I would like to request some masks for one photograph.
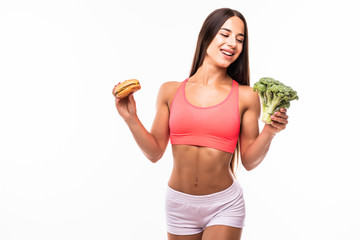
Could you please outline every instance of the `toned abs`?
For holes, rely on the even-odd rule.
[[[172,145],[173,157],[173,170],[168,184],[172,188],[178,191],[194,195],[203,195],[221,191],[229,187],[233,182],[233,178],[230,169],[230,161],[233,154],[210,148],[185,145]]]

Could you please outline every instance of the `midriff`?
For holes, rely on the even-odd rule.
[[[230,170],[230,164],[232,153],[226,152],[212,148],[187,145],[172,145],[173,159],[173,170],[169,180],[168,185],[175,190],[189,194],[196,195],[205,195],[221,191],[231,186],[233,182],[233,176]]]

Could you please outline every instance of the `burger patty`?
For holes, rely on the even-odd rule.
[[[132,83],[130,84],[125,86],[119,89],[116,93],[118,93],[122,91],[131,86],[134,86],[135,84],[135,86],[140,84],[136,83]]]

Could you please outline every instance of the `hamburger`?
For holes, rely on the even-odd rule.
[[[138,90],[141,89],[141,86],[138,80],[136,79],[130,79],[128,80],[123,81],[125,82],[120,82],[116,85],[115,86],[112,92],[115,97],[120,98],[124,98],[128,96],[129,94]]]

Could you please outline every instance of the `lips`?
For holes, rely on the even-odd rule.
[[[234,55],[236,53],[232,50],[226,49],[220,49],[221,52],[225,55],[230,57]]]

